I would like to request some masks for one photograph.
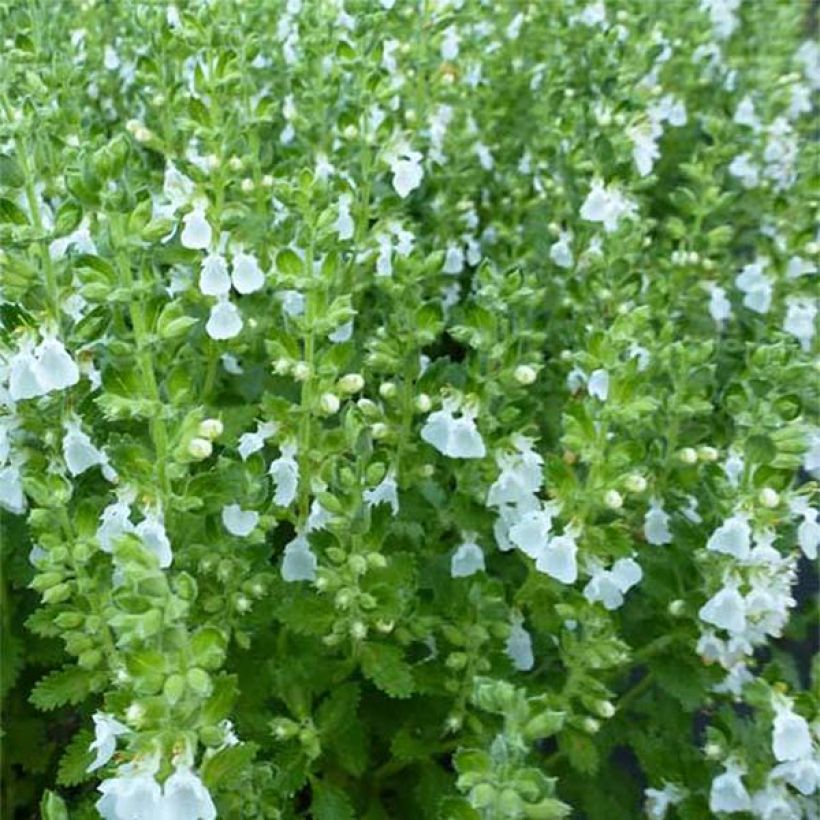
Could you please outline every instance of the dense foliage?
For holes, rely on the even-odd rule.
[[[2,539],[3,817],[207,820],[214,818],[601,818],[742,816],[776,820],[817,816],[820,665],[810,659],[817,627],[811,587],[818,546],[818,271],[816,97],[820,68],[809,3],[762,0],[182,0],[0,0],[0,535]]]

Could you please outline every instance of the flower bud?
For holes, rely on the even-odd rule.
[[[647,481],[643,476],[637,473],[633,473],[627,477],[624,483],[627,490],[634,493],[641,493],[645,491],[647,487]]]
[[[385,438],[389,435],[390,429],[385,423],[378,422],[373,425],[372,424],[371,433],[375,440],[381,440]]]
[[[674,599],[668,606],[668,611],[671,616],[676,617],[680,617],[684,614],[686,605],[684,600],[680,599]]]
[[[474,808],[481,809],[489,806],[495,801],[496,795],[496,789],[491,785],[487,783],[480,783],[471,790],[469,796],[470,803]]]
[[[765,507],[771,509],[777,507],[780,503],[780,496],[777,491],[770,487],[764,487],[759,491],[758,498],[759,502]]]
[[[610,701],[602,700],[597,703],[595,708],[598,715],[605,719],[609,719],[613,717],[616,710],[614,705]]]
[[[274,178],[271,174],[267,174],[263,176],[261,182],[264,188],[272,188],[274,184]]]
[[[278,718],[272,721],[271,726],[273,734],[276,739],[281,741],[290,739],[296,736],[299,731],[299,727],[297,723],[292,720],[285,718]]]
[[[139,727],[145,716],[145,709],[141,704],[134,702],[126,709],[125,716],[127,722],[136,727]]]
[[[367,559],[361,555],[351,555],[348,559],[347,563],[351,570],[356,575],[361,575],[365,573],[367,569]]]
[[[380,553],[372,552],[367,555],[367,561],[371,568],[383,568],[387,566],[387,561],[385,557]]]
[[[208,439],[212,441],[221,435],[224,430],[224,426],[220,419],[213,418],[209,418],[202,421],[199,425],[198,432],[201,437]]]
[[[339,390],[344,393],[349,394],[353,394],[362,390],[365,384],[364,379],[359,373],[348,373],[340,378],[337,383]]]
[[[697,456],[700,460],[706,462],[715,462],[719,457],[719,453],[717,449],[711,446],[702,446],[698,448]]]
[[[582,722],[582,726],[583,730],[589,734],[593,734],[597,733],[600,729],[600,722],[596,719],[587,715]]]
[[[704,748],[704,752],[705,756],[709,759],[719,759],[722,755],[722,751],[720,745],[716,743],[708,743]]]
[[[228,163],[230,170],[237,172],[241,170],[243,165],[241,157],[236,156],[232,156]]]
[[[211,456],[213,449],[211,441],[205,438],[197,437],[191,440],[188,446],[188,452],[194,459],[201,460],[205,459]]]
[[[351,624],[350,631],[351,636],[356,640],[363,640],[367,635],[368,630],[366,625],[360,621],[356,621]]]
[[[417,411],[421,413],[428,413],[432,407],[432,402],[429,396],[425,393],[421,393],[416,396],[414,404]]]
[[[691,447],[687,447],[680,450],[678,454],[678,457],[682,463],[689,465],[695,464],[698,458],[698,455],[695,449]]]
[[[276,360],[273,365],[273,372],[281,376],[286,375],[290,372],[292,365],[291,361],[288,359],[283,357]]]
[[[397,386],[392,382],[387,381],[381,384],[379,388],[379,394],[383,399],[388,400],[394,399],[398,392]]]
[[[426,463],[420,466],[419,471],[420,475],[424,478],[428,478],[433,476],[435,469],[434,464]]]
[[[218,156],[214,154],[211,154],[206,157],[206,163],[209,170],[213,171],[217,170],[220,166],[220,161]]]
[[[623,505],[623,499],[620,493],[617,490],[611,489],[604,494],[604,503],[609,509],[616,510],[620,509]]]
[[[513,374],[515,379],[520,385],[525,386],[533,384],[537,377],[537,373],[536,369],[529,365],[522,364],[516,367]]]
[[[292,375],[295,380],[299,382],[303,382],[308,379],[311,373],[311,367],[305,362],[301,361],[295,363],[292,367]]]
[[[327,392],[320,397],[320,408],[323,413],[327,415],[332,415],[338,412],[340,405],[340,400],[335,394]]]

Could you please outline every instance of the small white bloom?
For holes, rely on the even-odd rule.
[[[512,625],[511,630],[506,642],[505,650],[515,669],[519,671],[530,671],[534,665],[534,659],[531,635],[524,627],[519,617]]]
[[[609,390],[609,373],[604,369],[597,369],[590,374],[587,385],[587,389],[590,395],[602,401],[606,401]]]
[[[265,284],[265,276],[260,267],[257,258],[252,254],[240,252],[233,255],[231,278],[234,287],[238,293],[245,295],[261,290]]]
[[[79,381],[79,368],[69,354],[62,342],[54,337],[45,337],[34,353],[37,357],[36,368],[36,377],[44,394],[54,390],[62,390],[74,385]]]
[[[15,515],[23,514],[26,508],[26,498],[23,490],[22,477],[18,466],[11,464],[0,468],[0,507]]]
[[[353,238],[355,231],[355,224],[350,212],[350,206],[352,198],[350,194],[343,194],[339,197],[338,206],[338,216],[334,226],[340,241],[347,241]]]
[[[761,314],[766,314],[770,308],[772,296],[772,279],[764,273],[764,260],[759,260],[754,263],[745,266],[735,280],[735,284],[744,294],[743,304],[749,309]]]
[[[817,307],[813,300],[802,298],[793,298],[788,301],[788,305],[783,327],[784,331],[791,334],[798,340],[805,352],[809,352],[816,331]]]
[[[442,273],[453,275],[459,274],[463,271],[464,265],[464,254],[462,249],[458,245],[450,244],[446,250],[444,265],[442,269]]]
[[[220,254],[211,253],[205,257],[202,263],[199,282],[200,291],[206,296],[224,296],[228,294],[231,286],[231,282],[225,258]]]
[[[642,579],[643,575],[640,565],[632,558],[617,560],[609,571],[599,567],[593,574],[584,590],[584,594],[589,603],[601,602],[607,610],[613,610],[619,608],[623,603],[625,594]]]
[[[134,531],[136,535],[140,537],[144,545],[157,557],[160,568],[166,568],[171,565],[173,558],[170,542],[167,535],[162,518],[156,513],[149,513],[142,522],[137,525]]]
[[[669,808],[679,803],[686,797],[687,791],[678,785],[670,783],[665,783],[663,789],[647,788],[644,793],[646,798],[645,811],[650,820],[665,820]]]
[[[265,440],[276,433],[278,426],[273,422],[259,422],[256,431],[242,434],[239,440],[238,451],[243,461],[247,460],[250,455],[261,450],[264,446]]]
[[[97,465],[108,465],[108,460],[104,453],[94,446],[87,434],[80,429],[79,421],[68,421],[65,425],[66,430],[62,443],[63,455],[70,475],[74,477]]]
[[[354,325],[352,320],[341,325],[328,335],[328,340],[336,344],[347,342],[352,336]]]
[[[45,392],[39,380],[37,361],[31,349],[23,349],[12,356],[9,365],[9,395],[13,401],[19,401],[37,397]]]
[[[202,250],[207,249],[211,245],[212,237],[212,229],[206,218],[204,208],[199,205],[183,217],[183,229],[180,240],[184,248]]]
[[[240,311],[236,306],[226,298],[221,298],[211,309],[209,318],[206,324],[206,331],[209,337],[215,340],[224,340],[236,337],[242,329],[243,323]]]
[[[574,259],[570,245],[571,239],[571,235],[566,232],[561,232],[558,241],[552,244],[549,253],[550,259],[558,266],[565,269],[571,268],[574,263]]]
[[[592,184],[590,191],[581,208],[580,216],[587,221],[602,223],[605,231],[610,234],[616,230],[621,219],[634,217],[637,212],[637,205],[614,186],[605,186],[601,180],[595,180]]]
[[[650,503],[650,507],[645,516],[644,523],[644,532],[647,542],[654,545],[664,545],[672,542],[672,535],[669,529],[669,516],[663,509],[662,502],[658,499],[652,499]]]
[[[313,581],[316,577],[316,571],[318,563],[316,557],[310,549],[307,539],[303,535],[299,535],[286,545],[283,560],[281,571],[282,578],[287,582],[302,581]]]
[[[282,446],[280,457],[272,462],[268,472],[273,480],[275,486],[274,503],[281,507],[289,507],[294,500],[298,491],[299,471],[298,464],[294,457],[296,453],[296,446],[292,443],[287,443]]]
[[[116,749],[116,740],[118,736],[130,732],[129,728],[112,717],[98,711],[92,717],[95,730],[95,740],[89,745],[89,751],[96,751],[96,757],[85,771],[91,772],[108,763]]]
[[[239,504],[232,504],[223,507],[221,516],[223,524],[230,534],[240,537],[247,537],[257,526],[259,519],[259,513],[252,511],[243,511]]]
[[[779,762],[792,761],[810,757],[812,753],[812,742],[808,723],[803,717],[793,712],[790,706],[777,705],[773,724],[772,739],[772,750],[775,757]]]
[[[748,558],[751,546],[751,529],[748,522],[748,517],[741,513],[737,513],[726,521],[712,533],[706,545],[707,550],[731,555],[740,561]]]
[[[751,808],[751,800],[741,778],[743,772],[737,765],[730,761],[723,773],[714,779],[711,786],[709,802],[710,810],[715,813],[721,812],[732,813],[747,811]]]
[[[758,186],[760,179],[760,169],[748,153],[742,153],[733,159],[728,168],[730,174],[741,181],[741,183],[745,188],[750,189]]]
[[[130,519],[130,505],[127,498],[121,498],[104,508],[100,518],[100,524],[96,532],[96,536],[101,548],[104,552],[111,553],[118,539],[129,533],[134,533],[135,528]]]
[[[510,528],[508,534],[509,540],[531,558],[536,559],[541,555],[548,541],[552,526],[554,509],[546,506],[542,509],[538,509],[527,512]]]
[[[363,498],[368,507],[372,507],[384,503],[390,504],[393,516],[398,514],[399,508],[398,489],[395,477],[392,473],[388,473],[382,481],[374,489],[366,489],[363,494]]]
[[[443,409],[430,414],[421,432],[421,438],[449,458],[462,458],[466,459],[483,458],[486,454],[486,448],[474,420],[474,412],[462,407],[459,418],[455,416],[457,405],[446,400]]]
[[[550,539],[537,558],[535,566],[538,571],[549,575],[562,583],[571,584],[577,580],[577,564],[576,560],[577,546],[575,539],[571,534],[566,533]]]
[[[728,319],[732,313],[731,304],[727,297],[725,288],[715,285],[710,288],[709,312],[712,318],[716,323],[720,324]]]
[[[735,586],[727,586],[718,591],[699,611],[699,616],[704,622],[709,623],[721,629],[734,633],[742,633],[746,627],[746,603]]]
[[[391,161],[391,169],[393,176],[393,186],[400,198],[404,199],[414,190],[420,186],[423,176],[423,171],[421,164],[422,155],[414,151],[407,151]]]
[[[446,61],[453,61],[458,57],[459,51],[459,36],[456,27],[451,25],[444,32],[440,51],[442,59]]]
[[[485,563],[484,554],[481,548],[473,540],[468,540],[460,545],[452,556],[451,563],[451,577],[456,578],[470,576],[480,571],[485,571]]]
[[[163,817],[162,794],[161,788],[154,778],[154,770],[147,771],[132,764],[128,764],[119,768],[117,776],[103,781],[98,788],[102,795],[95,805],[101,817],[105,820],[146,820]]]
[[[284,313],[291,318],[296,318],[304,314],[305,307],[305,298],[303,294],[295,290],[280,291],[278,295],[282,302],[282,308]]]
[[[165,782],[163,786],[162,811],[160,818],[178,818],[178,820],[214,820],[217,816],[216,809],[209,792],[198,775],[193,772],[188,766],[180,765],[176,770]],[[150,820],[153,814],[145,814],[146,820]]]

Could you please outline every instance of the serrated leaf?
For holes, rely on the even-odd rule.
[[[94,759],[94,754],[89,749],[89,744],[93,741],[94,735],[89,729],[82,729],[76,733],[66,748],[60,760],[58,767],[57,783],[62,786],[71,787],[83,782],[92,777],[91,773],[87,772],[87,768]]]
[[[209,789],[213,790],[238,775],[254,758],[258,747],[253,743],[244,743],[226,747],[219,751],[212,757],[208,758],[202,766],[202,780]]]
[[[312,783],[313,799],[311,805],[311,812],[314,820],[352,820],[355,816],[353,807],[344,791],[326,782],[317,780]]]
[[[37,708],[43,711],[49,711],[66,704],[74,705],[79,703],[95,689],[95,684],[98,677],[95,673],[75,667],[64,667],[63,669],[52,672],[38,682],[29,697],[29,701]]]
[[[401,650],[397,647],[392,645],[371,643],[364,646],[362,650],[362,669],[365,675],[369,679],[380,689],[393,697],[400,698],[410,697],[414,690],[414,682],[410,667],[404,660]]]
[[[577,771],[583,774],[593,775],[597,772],[599,765],[599,754],[594,742],[587,736],[577,732],[570,732],[559,737],[559,748],[566,754],[571,766]]]

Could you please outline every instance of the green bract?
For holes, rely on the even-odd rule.
[[[187,820],[312,817],[316,820],[559,818],[812,818],[820,780],[820,670],[813,652],[820,464],[816,109],[820,64],[810,3],[756,0],[192,0],[188,2],[0,1],[0,538],[2,542],[3,817]]]

